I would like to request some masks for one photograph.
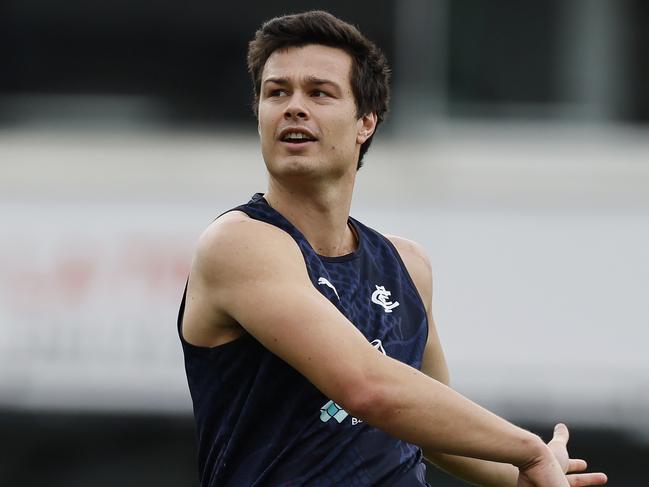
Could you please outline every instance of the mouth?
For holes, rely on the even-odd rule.
[[[279,140],[285,145],[297,148],[305,146],[312,142],[316,142],[317,138],[309,131],[305,129],[301,128],[288,128],[283,130],[280,134]]]

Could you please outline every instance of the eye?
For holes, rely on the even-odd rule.
[[[330,96],[325,92],[321,90],[315,90],[312,92],[312,96],[319,98]]]
[[[269,91],[267,96],[271,98],[273,97],[277,97],[286,96],[287,93],[286,90],[282,89],[273,89]]]

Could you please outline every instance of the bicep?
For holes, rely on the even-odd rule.
[[[263,229],[266,234],[261,241],[258,231],[249,239],[244,230],[233,246],[229,246],[230,235],[219,247],[220,256],[214,264],[218,269],[212,283],[218,306],[251,334],[266,348],[292,366],[327,396],[344,406],[354,389],[362,383],[364,374],[379,355],[355,326],[328,300],[314,287],[309,278],[301,251],[290,237],[276,230]],[[249,247],[246,242],[253,242]]]
[[[360,332],[322,295],[310,283],[286,277],[280,281],[271,282],[264,279],[232,291],[232,302],[228,308],[231,315],[266,348],[297,370],[324,393],[332,398],[344,403],[349,381],[354,378],[354,372],[361,374],[363,352],[372,353],[376,352]]]

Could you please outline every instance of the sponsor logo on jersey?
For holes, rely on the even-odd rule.
[[[321,407],[320,412],[320,419],[322,422],[326,422],[333,418],[340,424],[349,414],[340,406],[336,403],[330,399],[325,405]]]
[[[391,313],[393,309],[399,306],[399,302],[397,301],[392,302],[389,298],[391,296],[391,292],[385,289],[384,286],[375,285],[376,289],[373,293],[371,297],[372,302],[379,305],[383,307],[384,311],[387,313]]]

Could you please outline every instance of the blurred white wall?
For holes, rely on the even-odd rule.
[[[649,139],[646,132],[613,126],[506,125],[490,123],[442,125],[426,129],[430,136],[390,138],[379,134],[359,175],[352,214],[379,230],[415,239],[426,247],[434,268],[434,313],[447,355],[455,388],[509,418],[530,421],[562,420],[587,425],[612,426],[649,433],[649,274]],[[249,138],[239,134],[62,132],[6,130],[0,133],[0,270],[0,404],[17,408],[125,409],[187,412],[191,409],[174,321],[195,241],[213,217],[265,188],[265,174],[253,128]]]

